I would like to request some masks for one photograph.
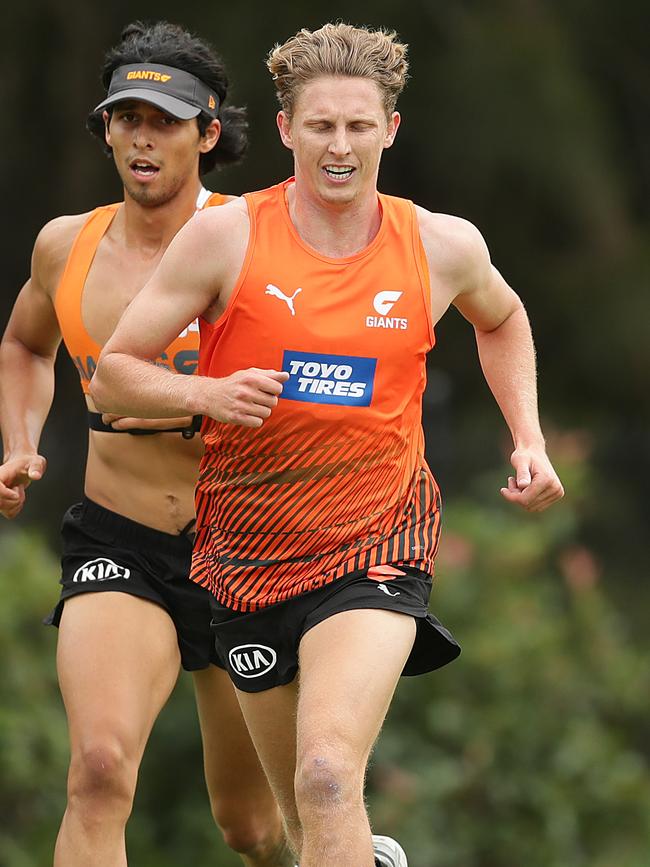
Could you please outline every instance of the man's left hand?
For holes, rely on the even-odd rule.
[[[539,512],[544,510],[564,496],[564,489],[544,449],[516,449],[511,456],[511,463],[517,475],[508,477],[508,486],[501,488],[501,493],[504,498],[530,512]]]

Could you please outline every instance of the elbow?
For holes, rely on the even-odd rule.
[[[106,373],[107,361],[102,352],[97,367],[89,383],[89,394],[96,408],[101,412],[105,412],[109,410],[108,402],[110,397],[110,389],[106,383]]]
[[[102,400],[102,391],[97,381],[96,371],[89,383],[88,389],[88,393],[98,411],[103,411]]]
[[[499,312],[498,316],[490,318],[486,321],[479,324],[475,323],[474,327],[476,334],[478,340],[481,336],[492,335],[499,333],[509,333],[511,328],[522,327],[528,327],[528,318],[523,304],[519,298],[515,296],[515,300],[511,306],[504,310]]]
[[[96,370],[90,381],[88,388],[88,393],[92,400],[97,410],[104,412],[103,390]]]

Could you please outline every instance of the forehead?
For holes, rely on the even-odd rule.
[[[349,113],[363,115],[380,113],[385,114],[381,90],[375,82],[367,78],[356,77],[322,76],[309,81],[302,86],[298,94],[294,108],[294,112],[311,116],[316,115]]]

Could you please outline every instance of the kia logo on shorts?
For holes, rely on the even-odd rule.
[[[128,579],[130,575],[129,569],[116,563],[108,558],[98,558],[85,563],[76,570],[73,577],[73,582],[104,581],[121,578],[122,579]]]
[[[276,665],[277,655],[275,651],[267,646],[256,644],[247,644],[233,648],[229,653],[229,661],[232,668],[239,675],[246,678],[253,678],[261,676],[267,673]]]

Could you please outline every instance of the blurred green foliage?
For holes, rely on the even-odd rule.
[[[368,790],[374,827],[403,841],[412,867],[647,867],[650,848],[650,758],[646,733],[650,672],[646,655],[608,599],[598,556],[578,540],[583,509],[594,493],[583,437],[569,434],[554,444],[570,494],[560,507],[538,516],[520,514],[498,499],[499,477],[492,472],[477,478],[467,498],[455,499],[447,507],[433,608],[465,647],[459,660],[439,673],[402,681],[372,762]],[[64,806],[67,736],[54,670],[55,631],[40,626],[40,617],[56,596],[57,562],[39,535],[17,531],[4,533],[0,545],[0,593],[5,602],[0,614],[0,644],[6,673],[0,684],[0,863],[6,867],[46,867]],[[227,851],[212,823],[202,778],[200,741],[190,679],[184,676],[156,726],[146,753],[128,839],[131,862],[139,867],[183,867],[197,863],[236,867],[239,859]]]
[[[11,533],[5,529],[0,538],[0,591],[3,601],[0,611],[0,654],[3,664],[0,680],[0,856],[0,863],[9,867],[33,867],[47,864],[62,812],[67,756],[67,735],[64,715],[56,681],[53,636],[39,623],[53,597],[57,573],[56,561],[36,533]]]
[[[647,735],[650,670],[644,649],[630,636],[628,626],[606,596],[600,564],[592,550],[577,542],[582,509],[593,493],[586,462],[562,461],[562,444],[556,443],[561,473],[570,493],[560,507],[538,516],[521,514],[494,500],[501,480],[492,473],[477,480],[469,498],[452,502],[446,510],[433,607],[465,647],[458,661],[434,676],[403,681],[376,752],[371,774],[375,823],[407,841],[410,867],[646,867],[650,861],[650,752]],[[573,453],[577,442],[566,442],[564,450]]]

